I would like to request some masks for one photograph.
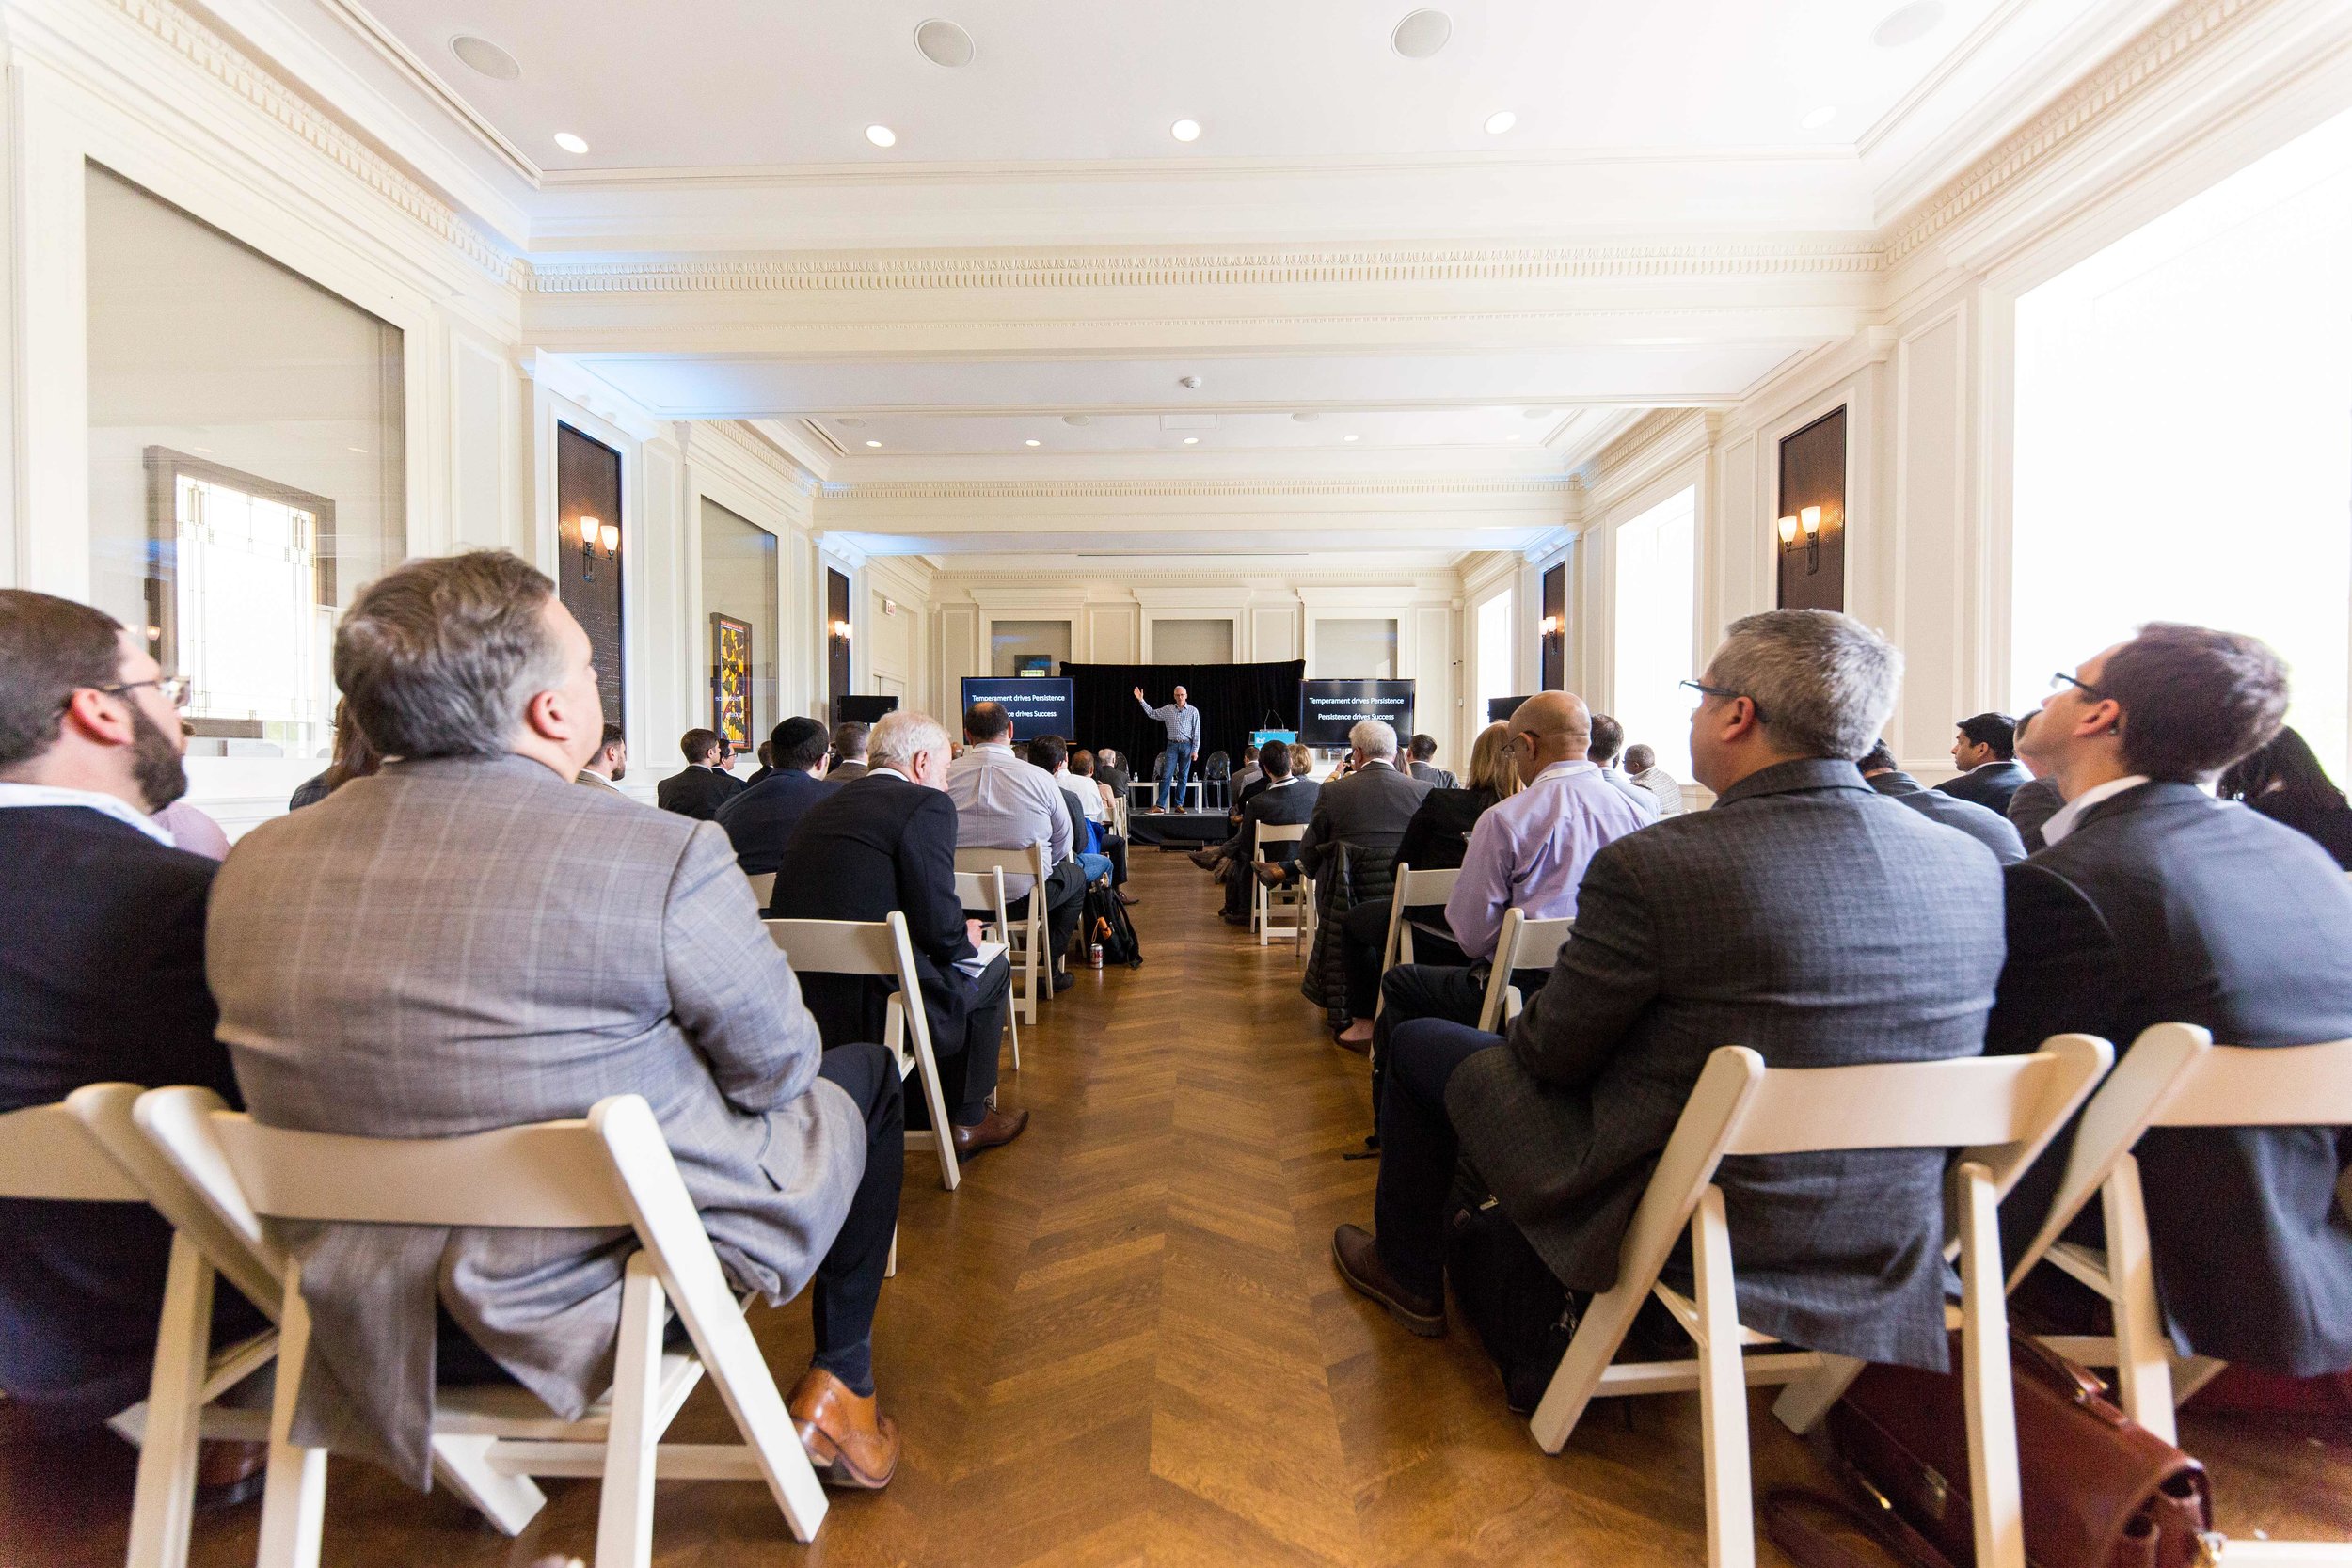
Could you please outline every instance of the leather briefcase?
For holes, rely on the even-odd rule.
[[[2104,1397],[2104,1385],[2091,1373],[2021,1335],[2010,1341],[2026,1553],[2031,1568],[2193,1568],[2213,1560],[2207,1474],[2198,1461],[2141,1427]],[[1924,1568],[1970,1568],[1975,1558],[1963,1391],[1959,1376],[1875,1364],[1866,1370],[1827,1417],[1829,1440],[1844,1477],[1877,1505],[1861,1511],[1882,1541]],[[1791,1556],[1806,1560],[1819,1538],[1784,1499],[1778,1509],[1768,1499],[1767,1525]],[[1958,1334],[1951,1343],[1952,1367],[1962,1365]]]

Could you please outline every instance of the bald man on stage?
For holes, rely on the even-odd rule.
[[[1189,705],[1186,689],[1180,685],[1173,688],[1173,702],[1158,708],[1150,705],[1140,685],[1133,692],[1147,715],[1164,724],[1167,740],[1165,762],[1159,772],[1152,811],[1165,812],[1171,792],[1181,811],[1190,768],[1199,748],[1201,734],[1200,710]]]

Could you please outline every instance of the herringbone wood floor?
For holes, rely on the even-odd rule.
[[[1333,1050],[1297,992],[1293,950],[1258,947],[1216,921],[1209,880],[1178,858],[1142,855],[1136,865],[1146,967],[1090,975],[1046,1008],[1002,1098],[1036,1112],[1022,1142],[975,1162],[960,1193],[944,1194],[925,1158],[909,1159],[899,1275],[884,1295],[876,1355],[884,1401],[908,1433],[905,1463],[885,1494],[839,1497],[808,1562],[830,1564],[1656,1564],[1703,1561],[1694,1399],[1650,1399],[1597,1407],[1560,1459],[1537,1451],[1462,1325],[1443,1341],[1415,1340],[1337,1283],[1327,1258],[1332,1225],[1368,1218],[1375,1164],[1341,1159],[1364,1132],[1369,1101],[1362,1060]],[[420,1498],[366,1466],[337,1462],[330,1485],[325,1556],[329,1563],[512,1565],[593,1550],[596,1487],[551,1481],[549,1505],[521,1540],[498,1538],[445,1493]],[[119,1564],[131,1473],[128,1449],[104,1438],[67,1449],[0,1440],[0,1563]],[[2315,1538],[2351,1535],[2352,1433],[2285,1433],[2191,1419],[2187,1445],[2212,1463],[2225,1528]],[[654,1555],[665,1566],[777,1562],[802,1558],[760,1486],[687,1482],[660,1490]],[[1818,1479],[1808,1455],[1769,1418],[1761,1392],[1752,1413],[1759,1481]],[[193,1561],[209,1567],[251,1562],[255,1507],[199,1521]],[[805,1364],[810,1332],[798,1304],[755,1320],[784,1385]],[[726,1418],[705,1389],[675,1431],[686,1440],[728,1440]]]

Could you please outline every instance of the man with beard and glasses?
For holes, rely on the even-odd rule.
[[[178,848],[153,816],[186,793],[178,708],[185,680],[166,676],[136,636],[96,609],[39,593],[0,589],[0,907],[8,910],[8,962],[0,968],[0,1113],[54,1101],[92,1082],[209,1085],[234,1102],[237,1094],[204,973],[204,929],[215,863]],[[60,1432],[93,1425],[145,1397],[164,1291],[171,1231],[147,1206],[0,1200],[0,1390]],[[259,1445],[209,1445],[201,1476],[216,1500],[259,1482]],[[215,1342],[227,1343],[267,1325],[225,1281],[215,1299]]]

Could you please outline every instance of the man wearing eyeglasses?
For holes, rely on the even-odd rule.
[[[237,1094],[204,975],[203,942],[215,862],[179,849],[152,816],[186,792],[178,712],[187,685],[164,675],[136,636],[96,609],[40,593],[0,590],[0,908],[8,911],[8,962],[0,968],[0,1113],[54,1101],[93,1081],[207,1085],[233,1101]],[[149,1207],[0,1201],[0,1388],[41,1418],[66,1425],[97,1423],[146,1396],[171,1232]],[[203,1477],[220,1497],[259,1476],[257,1448],[209,1449]],[[225,1284],[216,1296],[215,1325],[221,1343],[264,1326],[261,1316]]]

